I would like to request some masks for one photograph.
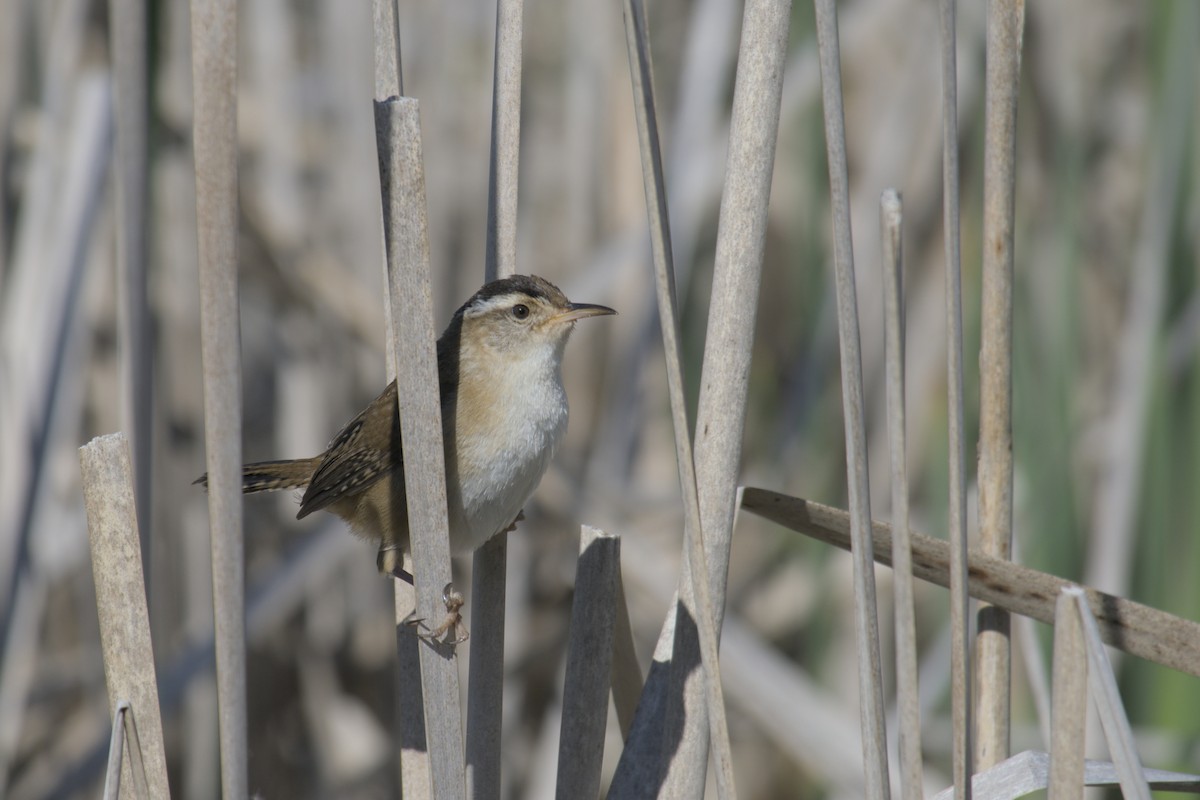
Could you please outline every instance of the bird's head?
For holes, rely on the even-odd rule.
[[[616,314],[614,310],[606,306],[571,302],[555,285],[537,276],[515,275],[487,283],[460,308],[456,315],[461,321],[461,347],[480,347],[508,359],[534,358],[552,353],[559,358],[576,321],[589,317]]]

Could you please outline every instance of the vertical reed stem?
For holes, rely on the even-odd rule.
[[[402,439],[404,443],[404,466],[418,615],[439,623],[447,613],[442,590],[451,580],[444,453],[433,320],[425,190],[418,103],[414,99],[396,98],[375,103],[376,131],[379,160],[396,359],[396,379]],[[452,646],[428,643],[419,648],[433,796],[464,797],[463,746],[458,673]]]
[[[399,769],[402,794],[422,796],[428,794],[431,777],[424,716],[424,697],[421,682],[411,678],[420,672],[419,641],[410,634],[405,622],[414,612],[416,603],[415,588],[402,581],[396,581],[393,588],[397,654],[395,687],[396,695],[395,733],[399,747]],[[397,0],[373,0],[374,97],[377,102],[403,95],[403,78]],[[389,382],[396,377],[396,344],[393,335],[393,311],[390,291],[384,293],[386,372]],[[381,266],[384,287],[388,286],[390,278],[385,246]],[[405,569],[412,569],[411,558],[405,564]]]
[[[612,664],[613,644],[620,566],[620,537],[586,526],[582,527],[571,615],[563,692],[561,727],[559,740],[556,797],[562,800],[597,797],[600,789]]]
[[[471,798],[499,798],[501,783],[501,745],[504,669],[503,665],[506,601],[507,532],[501,532],[477,550],[473,558],[471,604],[474,635],[469,666],[467,739],[468,782]],[[485,282],[517,272],[517,220],[521,99],[523,0],[497,0],[491,140],[485,262]]]
[[[855,604],[855,628],[866,797],[876,800],[890,797],[887,757],[882,671],[875,586],[867,455],[864,415],[862,366],[854,270],[844,116],[841,84],[837,13],[834,0],[816,0],[815,7],[834,229],[833,246],[835,265],[850,510]]]
[[[902,213],[901,198],[895,190],[888,189],[881,195],[880,206],[882,241],[886,344],[887,400],[888,406],[893,528],[892,555],[893,559],[897,686],[896,690],[899,713],[899,746],[901,789],[903,800],[918,800],[923,794],[916,632],[906,461],[905,350],[905,321],[902,250]]]
[[[236,100],[237,24],[235,0],[194,0],[191,6],[194,100],[194,137],[206,446],[212,555],[222,793],[227,798],[249,797],[247,768],[246,655],[244,607],[244,557],[241,482],[241,405],[240,336],[237,277],[238,195]]]
[[[1012,321],[1014,246],[1016,116],[1025,0],[996,0],[988,4],[985,137],[980,378],[980,441],[978,466],[980,543],[983,551],[1000,558],[1011,558],[1013,497],[1012,386]],[[978,710],[976,752],[978,770],[986,770],[1009,757],[1011,670],[1011,616],[1004,610],[982,604],[978,610],[977,661]]]
[[[1074,597],[1070,590],[1062,590],[1057,599],[1054,626],[1051,733],[1050,748],[1051,761],[1048,794],[1049,800],[1076,800],[1082,796],[1084,784],[1085,740],[1088,676],[1088,669],[1081,621]]]
[[[963,363],[957,114],[955,0],[939,0],[942,65],[944,238],[946,263],[945,304],[947,320],[948,419],[949,437],[949,527],[951,547],[950,583],[952,716],[953,734],[953,773],[956,799],[965,800],[971,797],[972,755],[972,733],[968,583],[967,578],[966,479],[964,437]]]
[[[149,523],[151,403],[151,357],[147,287],[147,256],[148,120],[147,21],[145,0],[110,0],[110,37],[113,65],[115,115],[116,182],[118,339],[121,362],[122,428],[130,435],[141,536],[143,562],[149,566]]]

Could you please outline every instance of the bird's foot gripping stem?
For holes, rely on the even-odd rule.
[[[456,645],[467,641],[469,634],[462,620],[461,609],[465,602],[463,595],[451,583],[447,583],[443,590],[443,600],[446,610],[446,614],[441,624],[431,630],[422,618],[411,619],[406,622],[416,630],[417,636],[427,641],[448,645]],[[454,638],[445,638],[452,634]]]

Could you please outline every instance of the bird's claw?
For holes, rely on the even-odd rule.
[[[424,618],[411,618],[404,622],[414,628],[417,636],[423,640],[453,646],[467,641],[469,633],[462,621],[461,609],[465,602],[463,595],[449,582],[444,588],[442,597],[446,610],[446,614],[442,622],[438,627],[431,629],[425,624]],[[454,638],[443,638],[453,631]]]

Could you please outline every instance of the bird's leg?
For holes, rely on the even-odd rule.
[[[377,554],[377,568],[381,574],[388,575],[415,586],[412,574],[403,568],[403,560],[399,546],[382,544]]]
[[[447,612],[443,621],[438,627],[431,630],[424,623],[423,619],[410,620],[409,624],[425,630],[416,632],[418,636],[429,641],[441,642],[442,644],[455,645],[466,641],[469,637],[469,633],[462,621],[461,609],[465,602],[463,595],[451,583],[447,583],[443,590],[443,601]],[[441,639],[453,630],[454,638],[445,640]]]

